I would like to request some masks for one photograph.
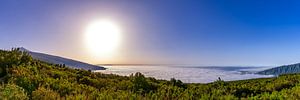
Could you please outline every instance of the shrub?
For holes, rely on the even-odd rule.
[[[20,87],[14,84],[6,84],[8,85],[4,85],[0,86],[0,97],[5,100],[27,100],[29,99],[27,95],[26,94],[26,93],[23,88]]]
[[[60,98],[60,95],[56,92],[48,88],[40,87],[38,89],[32,92],[32,99],[35,100],[56,100]]]

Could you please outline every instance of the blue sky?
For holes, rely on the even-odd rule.
[[[80,0],[65,1],[59,0],[51,0],[47,1],[35,0],[28,0],[24,1],[16,0],[0,0],[0,47],[4,49],[22,46],[30,50],[53,54],[93,63],[136,63],[159,64],[179,64],[202,65],[244,65],[248,66],[257,65],[280,65],[300,62],[300,38],[300,1],[294,0],[285,1],[283,0],[181,0],[166,0],[162,1],[144,0],[134,0],[130,1],[118,0],[108,1],[110,0],[88,0],[84,1]],[[93,19],[109,18],[119,23],[124,30],[124,39],[121,48],[115,57],[107,58],[95,58],[91,55],[87,54],[82,42],[83,31],[87,24]]]

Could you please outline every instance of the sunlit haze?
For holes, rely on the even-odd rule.
[[[116,50],[119,45],[121,41],[121,31],[119,26],[117,26],[117,24],[109,20],[103,19],[100,20],[97,20],[90,23],[87,27],[85,34],[86,34],[85,39],[85,43],[86,41],[87,48],[91,53],[91,55],[94,55],[98,57],[112,57],[116,52],[120,52]]]

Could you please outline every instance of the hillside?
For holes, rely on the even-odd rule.
[[[300,73],[300,63],[296,63],[298,64],[285,65],[269,69],[259,72],[258,73],[258,74],[271,75],[278,75],[287,74]]]
[[[55,56],[47,54],[35,52],[28,50],[24,48],[20,48],[21,52],[22,51],[28,52],[34,59],[36,59],[46,62],[56,64],[63,64],[69,67],[78,69],[93,70],[104,70],[105,68],[103,67],[90,64],[74,60],[70,59],[57,56]]]
[[[28,53],[20,51],[17,49],[13,49],[9,51],[0,50],[0,80],[2,84],[0,87],[0,99],[9,100],[55,100],[59,99],[66,100],[132,100],[197,100],[231,100],[248,99],[252,100],[271,99],[295,100],[300,99],[300,74],[281,75],[277,77],[236,81],[226,82],[220,79],[208,84],[187,84],[183,83],[179,80],[173,79],[169,81],[145,77],[141,73],[137,73],[128,77],[109,74],[95,73],[86,70],[74,69],[62,66],[58,66],[41,61],[33,59]]]

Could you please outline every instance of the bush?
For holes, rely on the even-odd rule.
[[[55,100],[60,99],[60,95],[56,92],[48,88],[40,87],[38,89],[32,92],[32,99],[35,100]]]
[[[1,87],[0,85],[0,97],[5,100],[27,100],[29,99],[24,90],[24,89],[14,84],[9,84],[3,85],[3,83]]]
[[[144,75],[139,72],[137,72],[133,77],[132,75],[133,80],[132,78],[133,87],[133,91],[138,92],[149,92],[150,85],[149,84],[146,79]]]

